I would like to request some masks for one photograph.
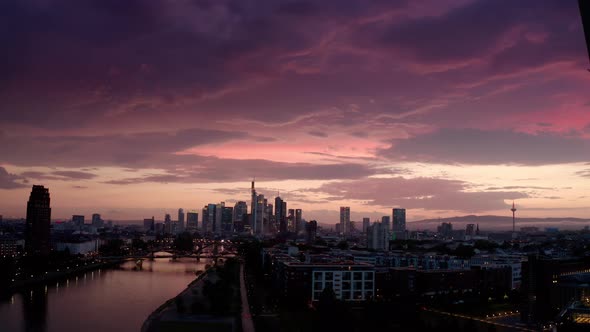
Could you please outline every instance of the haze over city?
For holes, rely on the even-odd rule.
[[[8,1],[0,3],[0,11],[11,15],[3,17],[0,98],[0,213],[7,217],[24,217],[31,184],[41,184],[51,189],[53,219],[98,212],[111,220],[140,220],[154,215],[159,218],[180,208],[197,209],[210,202],[249,200],[250,180],[255,177],[258,191],[272,198],[278,192],[292,206],[304,209],[304,217],[326,224],[338,223],[338,206],[351,206],[351,219],[388,215],[393,207],[406,207],[409,221],[471,214],[509,216],[513,200],[521,217],[590,217],[588,193],[590,189],[590,79],[582,25],[576,1],[343,1],[288,1],[124,1]]]

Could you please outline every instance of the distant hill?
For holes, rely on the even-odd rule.
[[[441,222],[450,222],[454,225],[456,225],[455,229],[463,229],[467,223],[479,224],[480,230],[484,231],[493,230],[512,230],[512,216],[501,216],[485,215],[481,216],[475,215],[467,215],[447,218],[427,219],[408,222],[408,229],[430,229],[434,230]],[[547,227],[557,227],[561,229],[580,229],[586,226],[590,226],[590,219],[565,217],[551,218],[522,218],[516,217],[516,228],[518,231],[522,227],[537,227],[541,230]]]

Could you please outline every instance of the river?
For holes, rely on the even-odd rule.
[[[59,281],[30,288],[4,298],[0,298],[0,332],[66,332],[73,331],[96,332],[132,332],[139,331],[143,322],[149,314],[167,300],[181,292],[195,277],[195,271],[204,270],[209,261],[204,259],[197,263],[195,259],[186,258],[172,261],[168,258],[158,258],[153,261],[145,260],[139,269],[133,261],[126,262],[113,269],[104,269],[88,272]]]

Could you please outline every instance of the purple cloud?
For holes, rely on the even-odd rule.
[[[403,207],[411,209],[442,210],[450,210],[466,212],[477,212],[503,209],[508,206],[503,200],[511,200],[528,197],[525,193],[510,191],[469,191],[469,184],[461,181],[432,178],[408,178],[397,177],[393,178],[371,178],[348,181],[333,182],[325,184],[311,191],[332,196],[330,200],[354,200],[363,201],[370,205],[377,205],[388,208],[393,207]]]
[[[371,175],[377,174],[378,170],[370,166],[352,163],[328,164],[322,165],[306,163],[287,163],[264,160],[223,159],[211,157],[201,157],[197,167],[188,167],[176,170],[172,173],[161,175],[151,175],[106,181],[111,184],[130,184],[147,182],[166,183],[217,182],[238,182],[254,176],[264,181],[279,180],[315,180],[348,179],[362,178]]]
[[[8,173],[4,167],[0,167],[0,189],[13,189],[27,187],[23,184],[18,182],[24,180],[24,178],[20,176],[14,174]]]
[[[26,171],[19,174],[25,178],[31,178],[39,180],[53,180],[64,181],[83,180],[87,180],[95,178],[96,174],[80,171],[55,171],[47,173],[35,171]]]
[[[392,147],[381,151],[380,155],[396,160],[418,161],[439,163],[480,164],[513,164],[532,165],[555,164],[578,162],[584,162],[590,160],[590,140],[579,136],[566,136],[545,132],[534,134],[521,133],[505,130],[490,131],[473,129],[443,129],[429,134],[415,137],[405,140],[394,141]]]

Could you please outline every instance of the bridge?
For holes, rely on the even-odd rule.
[[[234,257],[236,253],[234,244],[228,243],[223,243],[218,241],[217,241],[203,245],[198,245],[196,249],[192,251],[185,251],[166,248],[152,248],[149,252],[137,254],[133,254],[120,257],[103,257],[103,259],[132,259],[137,260],[138,265],[142,264],[143,260],[147,259],[152,260],[156,258],[169,258],[173,260],[181,258],[194,258],[199,262],[201,258],[206,259],[211,259],[216,263],[222,258]],[[219,247],[221,246],[225,247],[223,251],[219,253]],[[208,247],[213,247],[211,251],[204,252]]]

